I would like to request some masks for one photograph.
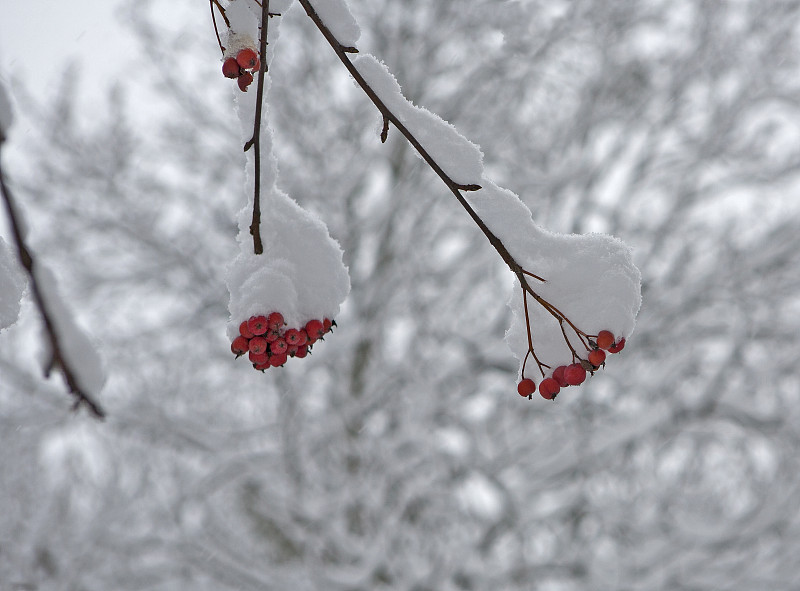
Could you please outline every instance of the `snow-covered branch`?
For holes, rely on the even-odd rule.
[[[51,272],[39,264],[25,243],[23,224],[4,174],[2,162],[0,158],[0,192],[10,224],[20,263],[28,273],[33,300],[41,316],[49,352],[44,368],[46,378],[54,368],[61,372],[70,392],[75,399],[75,409],[84,406],[94,417],[105,418],[105,411],[95,399],[105,380],[97,355],[85,336],[73,322],[56,292],[55,282]]]

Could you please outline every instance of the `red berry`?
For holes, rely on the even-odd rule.
[[[598,367],[604,363],[606,356],[604,351],[600,349],[596,349],[591,351],[588,355],[588,360],[594,367]]]
[[[237,81],[239,88],[242,92],[246,92],[248,87],[253,81],[253,76],[248,72],[244,72],[239,75]]]
[[[287,353],[288,347],[287,343],[283,338],[279,338],[270,343],[270,351],[272,355],[279,355]]]
[[[324,335],[324,327],[322,322],[316,319],[312,319],[305,325],[305,330],[312,343]]]
[[[298,347],[304,344],[307,340],[307,336],[304,331],[300,331],[296,329],[288,329],[284,335],[284,339],[290,347]]]
[[[241,68],[248,69],[252,69],[257,64],[259,60],[258,55],[253,49],[249,48],[244,48],[238,52],[235,60]]]
[[[255,336],[249,328],[248,321],[244,321],[240,324],[239,329],[240,335],[248,339],[252,338]]]
[[[566,367],[564,374],[565,381],[570,385],[580,385],[586,378],[586,370],[582,367],[580,363],[575,363]]]
[[[231,347],[231,351],[238,357],[249,351],[249,346],[248,339],[243,336],[237,336],[233,341]]]
[[[271,366],[268,360],[266,362],[262,363],[254,363],[253,365],[254,369],[258,370],[263,371],[270,368]]]
[[[625,342],[626,342],[625,338],[621,338],[618,342],[614,344],[608,349],[610,353],[617,353],[621,351],[625,346]]]
[[[556,381],[560,387],[566,387],[569,385],[566,380],[564,374],[565,374],[566,366],[563,365],[556,368],[553,372],[552,376]]]
[[[262,337],[255,337],[249,341],[249,352],[257,354],[264,354],[267,350],[267,340]]]
[[[525,378],[519,382],[518,387],[518,392],[522,397],[528,397],[532,395],[536,390],[536,385],[534,381],[529,378]]]
[[[544,398],[548,400],[553,400],[560,391],[560,387],[558,382],[553,378],[545,378],[539,385],[539,389],[540,395]]]
[[[285,323],[284,318],[281,313],[277,312],[273,312],[268,316],[267,321],[269,329],[273,331],[278,332],[282,329]]]
[[[596,343],[599,348],[607,350],[614,344],[614,334],[607,330],[603,330],[598,333],[596,340]]]
[[[256,72],[260,70],[260,65],[261,67],[260,61],[257,56],[254,64],[253,65],[250,69],[252,72]]]
[[[223,63],[222,67],[222,71],[225,77],[233,79],[234,78],[238,78],[240,74],[240,66],[235,58],[227,58]]]
[[[251,351],[249,354],[250,361],[254,364],[259,364],[268,363],[269,359],[269,355],[266,352],[262,353],[255,353]]]
[[[324,318],[323,321],[323,329],[325,333],[331,331],[333,325],[333,321],[332,320],[328,318]]]
[[[270,365],[274,367],[278,367],[283,365],[288,361],[288,357],[286,353],[282,353],[280,354],[276,354],[270,355],[269,360]]]
[[[301,358],[301,359],[306,357],[308,353],[308,348],[307,344],[302,346],[298,347],[296,353],[295,351],[294,356],[297,358]]]
[[[247,325],[251,333],[255,336],[262,335],[267,332],[268,326],[266,317],[262,315],[257,316],[253,316],[247,321]]]

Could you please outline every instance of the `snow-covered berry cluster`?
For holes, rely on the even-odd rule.
[[[246,92],[248,87],[254,81],[253,74],[259,71],[261,64],[257,52],[251,48],[244,48],[239,50],[235,58],[231,57],[224,60],[222,67],[222,71],[225,77],[237,80],[239,88],[242,92]]]
[[[288,328],[281,313],[273,312],[268,315],[256,315],[241,323],[239,327],[239,335],[232,341],[231,350],[237,357],[247,354],[255,369],[263,371],[271,367],[278,367],[284,365],[290,357],[303,358],[307,356],[314,343],[319,340],[335,326],[335,322],[327,318],[322,320],[314,319],[308,321],[302,328]]]
[[[605,364],[607,350],[611,354],[621,352],[625,345],[625,338],[616,339],[612,332],[603,329],[594,338],[588,340],[590,348],[586,359],[576,357],[572,364],[559,366],[554,369],[549,377],[545,377],[538,385],[538,390],[541,396],[548,400],[554,400],[561,388],[580,385],[586,380],[587,372],[591,374]],[[531,398],[533,393],[537,391],[537,386],[533,379],[524,377],[518,384],[518,392],[521,396]]]

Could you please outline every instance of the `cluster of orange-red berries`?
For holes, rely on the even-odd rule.
[[[253,316],[240,324],[239,335],[232,341],[231,350],[237,357],[247,354],[255,369],[263,371],[271,367],[278,367],[284,365],[290,357],[305,358],[315,342],[320,339],[335,326],[335,322],[326,318],[322,320],[312,319],[300,328],[287,328],[283,316],[277,311],[266,316],[262,315]]]
[[[248,87],[253,81],[253,73],[257,72],[260,68],[260,61],[257,52],[250,48],[244,48],[239,51],[235,58],[231,57],[226,59],[223,63],[222,67],[222,71],[225,77],[237,80],[239,88],[242,92],[246,92]]]
[[[585,381],[588,372],[593,372],[605,363],[606,351],[610,353],[617,353],[625,347],[625,338],[616,340],[614,334],[607,330],[599,332],[593,343],[589,341],[594,347],[589,352],[586,359],[580,359],[576,362],[569,365],[563,365],[554,369],[551,377],[544,378],[538,386],[538,390],[541,396],[549,401],[555,399],[561,388],[573,385],[579,385]],[[537,391],[536,383],[531,378],[523,378],[518,385],[518,392],[521,396],[531,398],[533,393]]]

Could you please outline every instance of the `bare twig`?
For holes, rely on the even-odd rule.
[[[252,220],[250,228],[250,232],[253,237],[254,247],[254,253],[258,255],[263,254],[263,245],[260,232],[261,213],[260,202],[261,174],[261,162],[260,137],[265,74],[268,70],[267,57],[267,49],[268,23],[270,15],[269,8],[269,0],[263,0],[262,7],[261,29],[259,40],[259,55],[260,63],[259,76],[257,88],[256,107],[254,118],[254,127],[253,136],[244,146],[244,152],[254,147],[254,200]]]
[[[4,178],[1,160],[0,163],[0,190],[11,225],[12,235],[16,245],[20,262],[27,272],[30,278],[31,290],[35,304],[42,318],[51,349],[51,358],[45,371],[46,378],[54,367],[60,370],[71,394],[75,397],[75,410],[84,405],[96,418],[101,419],[105,418],[105,413],[101,406],[90,396],[84,392],[78,383],[75,374],[64,355],[51,313],[47,307],[35,273],[36,261],[26,245],[24,240],[19,217],[16,212],[14,200]]]

